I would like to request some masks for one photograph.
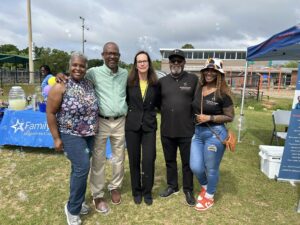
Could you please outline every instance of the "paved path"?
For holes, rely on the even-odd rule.
[[[270,90],[272,89],[269,90],[265,89],[264,91],[263,89],[264,95],[269,95],[267,96],[278,98],[289,98],[293,99],[295,92],[295,90],[291,90],[281,89],[277,90],[279,89]]]
[[[267,96],[277,98],[289,98],[293,99],[295,92],[295,90],[279,89],[273,89],[269,88],[271,89],[264,89],[260,90],[263,91],[263,96]],[[249,89],[247,88],[245,93],[246,97],[247,95],[256,96],[256,89]],[[236,89],[232,89],[233,93],[237,94],[241,94],[242,93],[242,89],[240,88],[234,88]]]

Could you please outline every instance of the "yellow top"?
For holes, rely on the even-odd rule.
[[[147,89],[148,84],[147,80],[140,80],[139,82],[142,95],[143,98],[143,100]]]

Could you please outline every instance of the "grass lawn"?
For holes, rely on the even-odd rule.
[[[103,224],[124,225],[147,224],[162,224],[167,225],[184,224],[300,224],[300,214],[294,211],[300,197],[300,187],[292,187],[289,183],[270,180],[260,171],[260,162],[258,145],[270,143],[272,125],[271,110],[251,110],[245,109],[246,129],[242,131],[242,142],[238,144],[236,153],[226,152],[221,165],[221,173],[214,206],[206,212],[198,212],[185,204],[184,195],[181,188],[179,195],[163,199],[159,197],[159,192],[166,187],[165,165],[158,131],[157,138],[157,157],[156,162],[155,185],[153,190],[154,202],[151,207],[143,203],[139,205],[134,204],[131,194],[128,161],[127,156],[125,163],[125,176],[122,191],[122,203],[117,206],[110,204],[111,212],[106,215],[99,214],[93,209],[90,214],[82,217],[83,224],[98,225]],[[21,224],[46,224],[53,225],[66,224],[63,208],[68,196],[70,164],[63,154],[56,153],[52,150],[2,146],[0,150],[0,225]],[[88,204],[92,207],[90,189],[88,188],[86,196]],[[109,179],[111,169],[109,161],[107,161],[107,173]],[[195,193],[199,191],[198,181],[194,180]],[[179,166],[180,186],[182,188],[180,162]],[[240,114],[238,109],[235,114]],[[233,122],[232,127],[237,126]]]

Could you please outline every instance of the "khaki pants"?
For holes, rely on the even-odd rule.
[[[100,198],[104,196],[105,178],[106,149],[106,143],[108,136],[110,139],[112,154],[112,178],[108,186],[108,190],[112,190],[117,188],[121,188],[122,183],[124,175],[125,144],[125,116],[115,120],[111,119],[109,120],[99,117],[99,132],[95,138],[95,145],[94,150],[92,156],[91,171],[90,182],[91,191],[94,199],[96,198]]]

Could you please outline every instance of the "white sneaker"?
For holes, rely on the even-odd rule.
[[[89,213],[91,209],[90,208],[84,201],[82,204],[82,205],[80,213],[80,215],[85,215]]]
[[[202,187],[200,192],[197,198],[197,200],[198,202],[202,200],[206,193],[206,189]]]
[[[74,215],[70,214],[70,213],[67,208],[67,202],[64,208],[67,219],[67,221],[68,225],[81,225],[82,222],[79,216],[80,215]]]

